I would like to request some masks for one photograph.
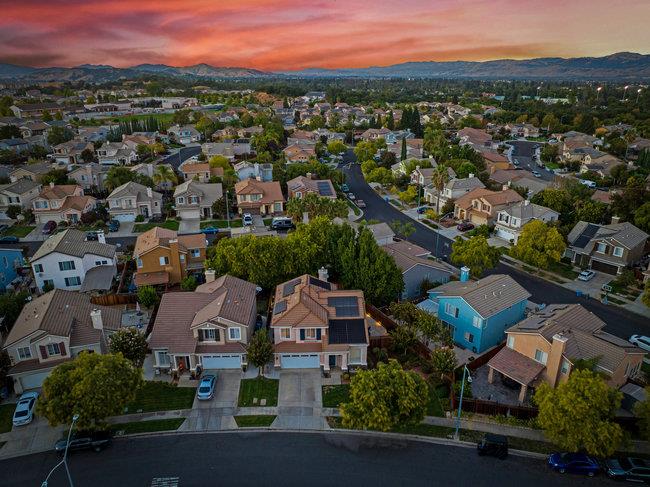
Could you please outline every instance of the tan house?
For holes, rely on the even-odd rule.
[[[282,213],[284,209],[284,205],[285,199],[282,193],[280,183],[276,181],[264,182],[253,179],[246,179],[235,184],[235,190],[239,213],[249,213],[265,215]]]
[[[41,182],[42,177],[54,168],[51,163],[35,163],[33,164],[27,164],[20,166],[9,173],[10,181],[15,182],[21,179],[28,179],[37,182]]]
[[[315,146],[311,145],[294,144],[287,147],[283,151],[285,158],[288,163],[305,163],[309,162],[312,158],[316,157]]]
[[[571,372],[579,361],[595,361],[595,370],[607,375],[607,382],[611,387],[619,388],[639,372],[645,352],[639,348],[602,330],[607,324],[579,304],[554,304],[530,316],[506,331],[507,337],[506,346],[495,355],[487,364],[489,368],[488,381],[493,382],[495,373],[503,375],[521,384],[519,402],[525,402],[527,390],[544,382],[554,387],[567,380]]]
[[[53,368],[74,358],[82,351],[87,350],[96,353],[104,353],[107,348],[107,337],[121,327],[121,312],[118,308],[93,305],[88,295],[72,291],[56,289],[27,302],[6,339],[3,348],[9,354],[12,366],[7,375],[13,378],[15,392],[19,394],[25,390],[39,388]]]
[[[149,342],[154,358],[154,367],[159,370],[176,372],[219,369],[241,369],[247,365],[246,346],[254,330],[257,310],[256,303],[256,285],[232,276],[225,275],[215,279],[214,271],[208,270],[206,274],[206,283],[201,285],[193,293],[179,292],[167,293],[163,295]]]
[[[74,223],[78,223],[81,219],[81,215],[94,209],[96,205],[96,199],[90,196],[85,196],[82,188],[77,185],[55,185],[51,182],[32,202],[34,216],[37,224],[43,224],[49,221]]]
[[[224,169],[221,167],[210,167],[210,163],[190,162],[185,162],[179,166],[179,170],[186,181],[191,180],[195,180],[202,183],[208,183],[211,177],[215,176],[218,177],[223,177],[224,173]]]
[[[178,216],[183,220],[204,218],[207,219],[212,218],[212,205],[223,197],[222,183],[202,183],[192,180],[180,184],[176,187],[174,192],[175,208]]]
[[[21,180],[7,184],[0,185],[0,219],[8,219],[6,212],[10,206],[18,206],[22,209],[31,209],[33,200],[40,194],[42,187],[40,183],[27,179],[19,179]]]
[[[454,214],[455,218],[470,221],[476,225],[491,224],[495,219],[499,211],[515,203],[523,201],[523,198],[515,191],[510,189],[498,192],[496,192],[483,188],[477,188],[462,196],[455,201]]]
[[[100,191],[104,191],[104,182],[106,179],[108,172],[108,168],[97,163],[90,163],[81,165],[72,170],[68,175],[69,179],[74,179],[77,183],[80,186],[85,190],[89,190],[96,189]]]
[[[199,274],[203,272],[207,245],[204,234],[198,234],[178,235],[176,231],[159,227],[155,227],[150,230],[139,235],[136,241],[133,256],[136,261],[137,270],[134,278],[136,286],[153,285],[172,285],[180,283],[188,275]]]
[[[323,269],[319,272],[319,280],[306,274],[276,287],[271,325],[275,347],[274,365],[283,369],[306,368],[329,370],[336,367],[345,370],[351,367],[365,367],[369,340],[365,316],[365,302],[363,292],[356,290],[340,290],[326,280],[327,271]]]
[[[311,173],[308,172],[306,176],[299,176],[287,182],[288,194],[289,198],[295,197],[300,199],[307,194],[313,193],[319,195],[317,196],[333,199],[337,198],[336,192],[332,183],[330,180],[321,180],[313,179]]]
[[[87,142],[77,139],[72,139],[72,140],[59,144],[53,147],[53,152],[52,157],[59,165],[70,165],[82,163],[83,161],[81,154],[86,150],[87,150],[94,154],[94,146],[91,142]]]
[[[499,170],[505,170],[513,168],[506,156],[497,152],[497,151],[486,149],[482,149],[478,152],[483,156],[486,166],[487,171],[490,175]]]
[[[160,216],[162,213],[162,193],[157,192],[148,187],[133,181],[129,181],[113,190],[107,198],[108,210],[111,218],[123,222],[134,222],[139,215],[146,219],[155,216]]]

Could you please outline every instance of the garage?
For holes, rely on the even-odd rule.
[[[617,275],[618,271],[618,266],[602,262],[592,259],[591,265],[591,269],[597,271],[603,272],[612,275]]]
[[[36,373],[20,377],[20,380],[23,390],[34,389],[42,387],[42,384],[45,379],[50,373],[49,369],[48,371],[44,372]]]
[[[293,369],[320,368],[320,361],[319,354],[281,354],[281,367],[287,369]]]
[[[221,354],[219,355],[206,355],[201,357],[202,366],[204,370],[209,369],[241,369],[241,354]]]
[[[121,222],[134,222],[135,220],[135,214],[120,214],[112,216],[112,219],[114,219]]]
[[[509,242],[510,240],[514,240],[516,236],[512,233],[504,229],[497,227],[496,236],[500,238]]]

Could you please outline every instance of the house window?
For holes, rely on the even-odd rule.
[[[185,254],[180,254],[180,260],[181,262],[185,262]]]
[[[618,257],[622,257],[623,255],[623,248],[621,247],[614,247],[613,254],[614,256]]]
[[[178,198],[177,199],[177,204],[184,204],[184,197],[180,197]]]
[[[198,204],[199,200],[200,199],[196,196],[192,196],[190,200],[191,204]]]
[[[22,360],[31,358],[31,352],[30,347],[21,347],[17,349],[18,358]]]
[[[44,289],[46,287],[53,288],[54,286],[54,281],[51,279],[47,279],[43,281],[43,285]]]
[[[193,258],[197,258],[200,257],[200,249],[191,249],[191,255]]]
[[[508,348],[513,349],[514,349],[515,339],[516,338],[512,335],[508,335],[507,340],[507,344]]]
[[[168,265],[169,263],[169,258],[166,256],[163,256],[159,257],[159,263],[161,266]]]
[[[535,360],[545,365],[546,365],[548,354],[538,349],[535,352]]]
[[[362,359],[362,352],[360,348],[355,347],[350,349],[349,356],[349,362],[354,364],[358,364],[361,363]]]
[[[474,316],[473,319],[473,326],[480,329],[482,325],[482,321],[481,317],[477,316]]]
[[[44,272],[44,269],[42,264],[34,264],[33,269],[35,273],[40,273]]]
[[[59,262],[59,267],[61,271],[75,270],[75,265],[74,261],[65,261],[63,262]]]
[[[241,338],[241,331],[239,327],[233,327],[229,328],[229,339],[232,340],[240,340]]]
[[[445,303],[445,313],[452,316],[456,318],[459,316],[459,308],[455,307],[449,303]]]
[[[599,243],[597,247],[597,252],[600,253],[606,253],[607,245],[604,243]]]
[[[468,332],[465,332],[464,334],[464,338],[466,342],[471,343],[475,342],[474,341],[474,335]]]
[[[167,352],[162,351],[158,351],[157,353],[156,351],[157,361],[158,365],[163,366],[169,366],[170,364],[170,358]]]
[[[291,328],[281,328],[280,331],[280,337],[283,339],[290,339],[291,337]]]
[[[57,343],[53,343],[46,346],[48,356],[56,355],[60,355],[61,354],[59,344]]]
[[[561,369],[561,373],[565,375],[568,374],[570,366],[569,362],[565,360],[562,363]]]
[[[136,260],[136,264],[138,268],[142,268],[143,267],[143,263],[141,258],[137,258]]]
[[[220,330],[211,328],[209,329],[204,329],[202,330],[203,340],[208,341],[218,341],[220,337],[219,336],[219,331]]]
[[[95,260],[95,265],[98,266],[103,265],[107,265],[108,263],[108,261],[106,260],[97,260],[96,262]]]
[[[278,202],[274,203],[274,210],[275,212],[279,212],[282,211],[282,203]]]
[[[307,340],[315,340],[317,336],[316,331],[316,329],[306,329],[305,332],[305,336]]]
[[[75,276],[71,277],[66,277],[65,279],[65,283],[66,287],[70,287],[77,286],[81,285],[81,280],[79,276]]]

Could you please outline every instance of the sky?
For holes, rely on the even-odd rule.
[[[291,70],[312,67],[336,68],[387,65],[409,61],[483,60],[512,58],[600,56],[622,51],[650,54],[650,0],[274,0],[0,0],[0,62],[34,66],[72,66],[87,63],[124,67],[145,63],[161,63],[178,66],[206,63],[218,66],[245,67],[263,70]]]

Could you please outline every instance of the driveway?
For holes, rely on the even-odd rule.
[[[278,401],[278,416],[271,427],[285,429],[324,429],[326,422],[321,416],[322,404],[322,375],[320,370],[312,369],[302,369],[300,370],[284,370],[280,372],[280,377]]]
[[[240,383],[242,375],[241,370],[220,370],[218,371],[206,370],[204,374],[214,373],[217,377],[217,383],[214,396],[212,400],[204,401],[194,400],[193,410],[179,430],[186,431],[205,431],[231,429],[236,429],[237,427],[233,417],[236,411],[237,407]]]
[[[600,296],[602,285],[608,283],[615,278],[615,276],[597,271],[595,275],[590,281],[581,281],[577,279],[565,284],[563,286],[576,291],[581,291],[582,293],[591,296],[589,297],[599,298]]]
[[[44,417],[36,417],[33,422],[27,425],[13,428],[11,432],[0,434],[0,443],[7,442],[0,450],[0,458],[11,456],[51,450],[56,442],[61,438],[64,433],[65,427],[60,425],[52,428]]]
[[[178,234],[191,234],[200,232],[200,219],[184,219],[179,222],[179,227]]]

